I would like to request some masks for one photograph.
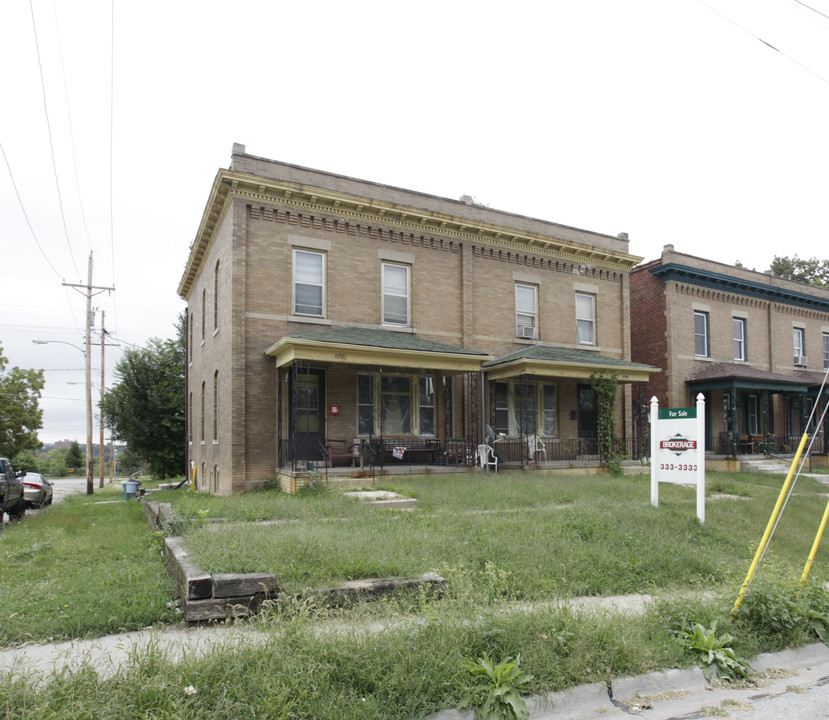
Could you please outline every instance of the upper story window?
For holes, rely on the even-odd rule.
[[[205,330],[207,306],[206,303],[206,289],[203,289],[202,297],[201,328],[201,337],[203,343],[205,339]]]
[[[577,340],[578,344],[587,345],[595,345],[595,295],[576,292],[576,308]]]
[[[805,365],[805,329],[795,327],[793,330],[793,343],[794,365]]]
[[[707,312],[694,311],[694,328],[695,356],[702,357],[709,357],[709,320]]]
[[[214,326],[214,330],[218,330],[219,304],[219,269],[220,265],[218,260],[215,265],[214,280],[213,312]]]
[[[743,361],[747,360],[746,347],[746,320],[743,318],[732,318],[733,334],[733,338],[734,360]]]
[[[822,336],[823,356],[823,369],[829,369],[829,333],[824,332]]]
[[[410,304],[409,277],[409,267],[405,265],[386,263],[382,263],[383,296],[382,303],[382,324],[409,326]]]
[[[294,254],[293,311],[297,315],[324,316],[325,300],[325,253],[295,249]]]
[[[535,339],[537,336],[537,286],[531,285],[516,282],[515,289],[516,323],[516,337]]]

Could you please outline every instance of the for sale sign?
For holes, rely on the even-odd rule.
[[[658,506],[658,482],[666,482],[684,484],[693,484],[697,486],[697,512],[700,522],[704,522],[704,472],[705,454],[704,431],[704,397],[700,394],[697,399],[697,407],[659,409],[656,397],[651,400],[651,423],[652,443],[651,472],[651,501],[654,506]]]

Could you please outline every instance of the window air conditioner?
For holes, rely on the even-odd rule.
[[[536,326],[518,325],[516,334],[520,337],[525,338],[531,339],[535,339],[536,335]]]
[[[794,356],[794,365],[797,367],[807,367],[808,363],[808,356]]]

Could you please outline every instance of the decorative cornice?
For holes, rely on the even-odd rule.
[[[277,205],[309,213],[326,214],[364,225],[378,224],[399,229],[401,233],[418,235],[435,234],[441,237],[499,247],[518,252],[526,252],[553,257],[580,265],[598,266],[626,273],[643,258],[637,256],[541,234],[513,230],[507,226],[473,220],[371,198],[365,198],[341,192],[221,169],[216,177],[179,289],[179,294],[186,299],[190,293],[201,263],[206,255],[229,200],[237,198],[255,204]]]
[[[673,263],[650,268],[650,272],[664,281],[673,281],[761,299],[768,301],[825,312],[829,312],[829,291],[824,298],[767,284],[755,282],[692,267]]]

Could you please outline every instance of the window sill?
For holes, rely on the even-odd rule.
[[[213,337],[216,337],[219,333],[219,328],[215,328],[213,332]]]
[[[516,344],[531,345],[535,345],[540,343],[540,339],[530,339],[518,337],[514,337],[514,343]]]
[[[308,316],[292,315],[287,318],[287,322],[302,323],[324,325],[328,326],[332,325],[332,321],[329,319],[313,316]]]
[[[386,330],[394,332],[398,332],[410,334],[416,334],[416,331],[414,327],[410,325],[399,325],[385,324],[381,324],[377,327],[380,329]]]
[[[214,446],[218,446],[219,445],[219,441],[218,439],[214,439],[212,442],[212,443]]]

